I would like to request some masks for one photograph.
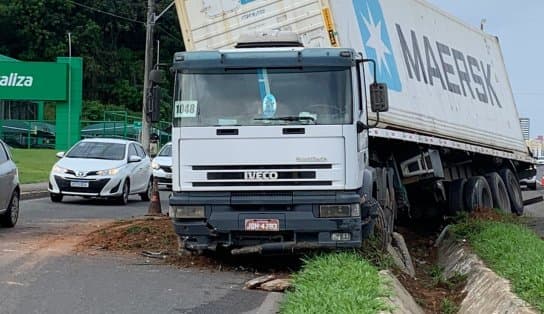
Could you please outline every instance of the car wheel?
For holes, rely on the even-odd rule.
[[[62,194],[50,193],[50,198],[53,203],[58,203],[62,202],[63,196]]]
[[[145,192],[139,194],[142,201],[150,201],[152,193],[153,183],[152,179],[151,179],[148,184]]]
[[[122,190],[122,194],[117,200],[118,204],[123,205],[127,205],[130,192],[130,184],[128,180],[128,179],[124,182]]]
[[[14,191],[12,195],[9,207],[7,211],[1,216],[0,217],[0,224],[1,226],[10,228],[15,226],[18,220],[19,214],[19,195],[18,191]]]

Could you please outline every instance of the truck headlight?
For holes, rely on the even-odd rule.
[[[320,205],[319,210],[319,217],[324,218],[335,218],[352,217],[356,217],[360,216],[360,204],[344,204],[340,205],[336,204],[337,205]]]
[[[102,176],[113,176],[120,172],[120,168],[112,168],[114,169],[109,169],[105,170],[97,171],[97,175]]]
[[[160,166],[157,162],[153,161],[151,165],[152,169],[158,170],[159,168],[160,170]]]
[[[169,216],[172,218],[186,219],[205,218],[205,210],[204,206],[170,206],[169,211]]]

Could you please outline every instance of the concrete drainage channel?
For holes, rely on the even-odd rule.
[[[464,291],[466,295],[460,306],[459,313],[538,313],[531,306],[512,293],[509,282],[496,274],[484,265],[483,261],[474,254],[462,243],[456,240],[446,228],[438,244],[439,248],[438,255],[438,263],[444,270],[444,275],[448,278],[458,275],[467,276],[467,281]]]
[[[501,277],[485,266],[482,260],[470,251],[466,244],[461,241],[455,239],[446,227],[436,242],[437,252],[437,267],[443,268],[443,276],[447,279],[461,276],[467,280],[462,292],[464,297],[459,306],[457,313],[465,314],[480,313],[518,313],[537,314],[538,312],[527,303],[514,294],[508,281]],[[379,274],[390,284],[394,294],[386,300],[393,309],[390,313],[426,313],[397,278],[389,271],[383,271]],[[398,249],[390,251],[396,264],[401,267],[403,272],[411,275],[411,269],[400,264]]]

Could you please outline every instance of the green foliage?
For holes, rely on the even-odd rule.
[[[544,313],[544,242],[532,231],[523,225],[509,222],[470,220],[458,225],[453,226],[452,230],[456,235],[467,239],[477,254],[484,260],[487,265],[501,276],[509,280],[512,284],[515,293]]]
[[[446,298],[442,300],[441,305],[441,313],[446,314],[453,314],[458,312],[459,310],[459,306],[456,305],[455,302],[454,302],[447,298]]]
[[[48,177],[53,166],[57,159],[55,155],[56,151],[48,149],[12,149],[11,151],[14,161],[18,167],[20,180],[22,184],[29,183],[45,182],[48,181]]]
[[[281,308],[281,313],[376,313],[389,309],[382,299],[390,293],[378,274],[378,270],[355,253],[337,253],[312,257],[305,261],[305,265],[302,271],[294,275],[294,291],[289,291]]]
[[[77,0],[78,3],[121,16],[128,19],[118,18],[91,10],[64,0],[14,0],[0,2],[0,53],[23,61],[54,61],[56,56],[68,56],[68,40],[67,33],[71,32],[72,46],[72,56],[82,57],[84,65],[84,97],[87,105],[92,101],[103,104],[108,104],[141,114],[142,98],[145,38],[146,2],[133,0]],[[184,49],[176,13],[172,7],[156,24],[154,45],[160,39],[160,63],[170,64],[174,53]],[[171,103],[168,96],[173,86],[173,78],[167,75],[164,84],[163,99],[166,108],[162,110],[162,119],[170,121]],[[171,0],[158,0],[157,10],[161,10],[169,4]],[[91,111],[83,116],[94,116],[94,107],[87,111]],[[46,116],[54,115],[51,110],[47,110]]]

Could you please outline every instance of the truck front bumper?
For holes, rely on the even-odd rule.
[[[322,192],[314,192],[288,193],[274,197],[266,196],[258,197],[254,195],[241,197],[233,193],[174,193],[170,198],[170,206],[205,206],[205,218],[199,219],[173,219],[173,224],[178,235],[184,242],[185,248],[194,251],[213,250],[220,246],[234,248],[232,254],[258,253],[262,254],[275,253],[291,253],[304,250],[321,249],[359,248],[366,228],[370,227],[370,219],[360,217],[369,217],[368,213],[361,212],[361,216],[337,218],[319,218],[319,204],[359,204],[360,200],[359,194],[355,192]],[[279,231],[245,231],[245,222],[248,218],[262,220],[272,219],[279,221]],[[333,240],[333,234],[342,234],[342,241]]]

